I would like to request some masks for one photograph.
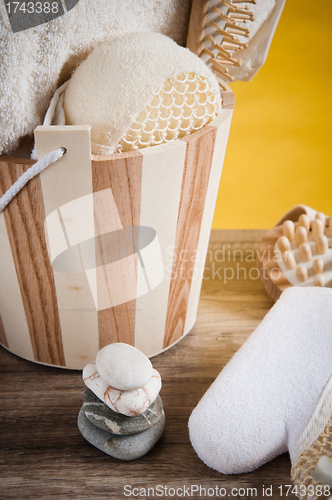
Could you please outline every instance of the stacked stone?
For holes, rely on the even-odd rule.
[[[161,375],[153,368],[149,359],[139,350],[127,344],[119,343],[113,343],[100,350],[94,363],[88,364],[83,371],[83,380],[87,387],[83,397],[83,404],[78,416],[78,427],[83,437],[93,445],[110,456],[124,460],[132,460],[141,457],[150,451],[162,435],[165,425],[165,417],[162,401],[159,395],[161,387]]]

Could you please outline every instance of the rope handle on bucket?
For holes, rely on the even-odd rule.
[[[55,150],[51,152],[31,166],[28,170],[23,173],[16,181],[3,195],[0,199],[0,214],[4,209],[22,188],[34,177],[45,169],[50,165],[62,157],[66,152],[66,148],[60,147]]]

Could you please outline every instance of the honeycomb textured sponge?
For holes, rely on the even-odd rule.
[[[99,45],[75,71],[65,91],[63,105],[67,125],[87,124],[91,126],[92,154],[107,154],[131,150],[158,144],[189,134],[210,122],[220,112],[221,102],[218,83],[213,74],[199,58],[188,50],[179,46],[165,35],[149,32],[143,32],[122,36],[110,42]]]

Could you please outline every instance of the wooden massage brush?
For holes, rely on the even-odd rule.
[[[268,231],[262,239],[257,256],[257,263],[260,270],[260,277],[267,292],[274,300],[278,299],[283,290],[291,286],[309,286],[332,287],[332,217],[328,218],[321,212],[317,212],[314,220],[310,220],[307,214],[301,214],[297,222],[288,220]]]
[[[222,0],[218,1],[200,0],[193,0],[190,22],[187,41],[187,47],[193,52],[200,56],[205,63],[212,68],[218,79],[220,85],[223,89],[226,81],[233,81],[234,77],[229,72],[229,67],[242,66],[242,60],[234,58],[234,54],[241,49],[248,47],[247,43],[243,40],[249,36],[249,29],[246,25],[249,21],[254,21],[254,16],[250,9],[250,4],[256,4],[256,0],[247,0],[243,1],[237,0]]]

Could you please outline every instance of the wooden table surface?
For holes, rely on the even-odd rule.
[[[212,493],[212,487],[225,488],[230,498],[280,498],[279,486],[291,484],[289,454],[282,455],[253,472],[239,475],[222,475],[209,468],[198,458],[190,444],[187,425],[190,413],[223,367],[253,331],[273,304],[272,300],[267,296],[257,275],[252,257],[264,232],[256,230],[212,231],[196,325],[186,337],[169,350],[152,359],[153,365],[161,373],[163,384],[161,393],[166,415],[166,429],[160,441],[144,458],[130,462],[122,462],[107,456],[84,440],[77,429],[76,420],[81,404],[84,387],[80,372],[46,367],[23,360],[0,347],[1,376],[0,485],[0,499],[30,500],[65,499],[90,500],[136,498],[190,498],[175,494],[172,489],[191,485],[207,489],[193,494],[192,498],[223,498]],[[133,488],[155,488],[160,485],[155,491],[133,490]],[[232,250],[242,250],[244,258],[242,262],[240,253]],[[270,485],[273,492],[272,497],[267,495]],[[130,490],[140,496],[128,496]],[[288,494],[287,499],[294,499],[296,495]],[[234,279],[227,279],[232,273],[234,269]]]

